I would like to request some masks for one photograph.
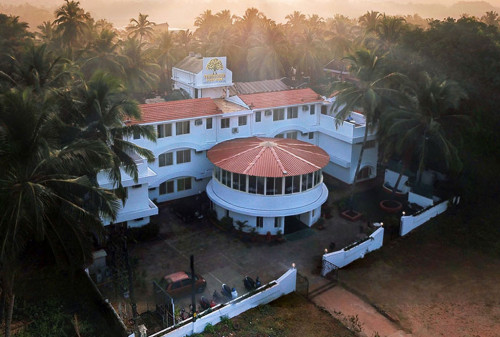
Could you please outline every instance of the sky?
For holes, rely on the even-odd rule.
[[[251,0],[111,0],[79,0],[82,7],[98,19],[104,18],[112,22],[119,28],[126,26],[131,18],[136,18],[139,13],[148,14],[150,19],[157,23],[168,23],[170,27],[181,28],[193,28],[193,23],[196,17],[208,8],[214,13],[223,9],[229,9],[234,14],[241,16],[246,8],[255,7],[272,19],[278,22],[285,22],[285,16],[297,10],[305,14],[317,14],[322,17],[331,17],[338,13],[352,17],[358,17],[369,10],[375,10],[392,15],[399,14],[403,15],[417,13],[426,18],[444,19],[449,16],[457,17],[466,12],[473,15],[480,16],[489,10],[494,10],[500,13],[500,0],[476,1],[461,2],[461,5],[457,5],[458,0]],[[32,6],[44,7],[52,13],[55,9],[63,4],[63,0],[39,0],[30,2]],[[0,6],[25,4],[29,0],[0,0]]]

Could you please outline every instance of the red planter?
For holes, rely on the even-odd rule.
[[[395,213],[399,212],[402,208],[402,203],[398,202],[400,201],[392,200],[384,200],[380,201],[379,205],[381,209],[388,213]]]
[[[346,210],[340,213],[340,215],[346,219],[347,219],[354,222],[355,221],[359,220],[361,218],[363,214],[354,210]]]

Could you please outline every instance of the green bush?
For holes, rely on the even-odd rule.
[[[233,227],[233,218],[225,216],[226,217],[221,218],[220,223],[222,227],[228,230],[232,229]]]

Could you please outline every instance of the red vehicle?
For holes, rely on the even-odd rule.
[[[180,297],[191,293],[191,280],[192,282],[191,274],[187,272],[177,272],[165,276],[160,280],[159,284],[170,296],[175,297]],[[198,274],[195,274],[194,278],[195,282],[195,292],[200,293],[204,291],[206,287],[206,280]]]

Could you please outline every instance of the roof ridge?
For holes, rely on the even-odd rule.
[[[243,171],[243,174],[247,174],[248,171],[255,165],[258,160],[262,155],[262,154],[266,149],[266,147],[262,147],[258,154],[255,157],[249,164],[247,168]],[[257,147],[260,146],[258,143]]]

